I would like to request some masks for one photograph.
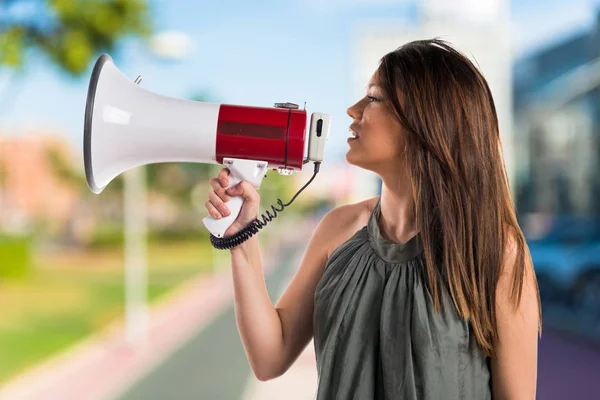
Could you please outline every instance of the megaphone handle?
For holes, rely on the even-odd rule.
[[[255,188],[259,188],[265,173],[268,167],[268,163],[264,161],[245,160],[237,159],[226,159],[225,163],[230,171],[229,178],[229,182],[227,189],[234,186],[243,180],[247,181],[252,184]],[[209,215],[202,220],[207,229],[215,236],[219,238],[223,237],[225,232],[233,223],[238,217],[243,205],[243,196],[232,196],[226,204],[231,213],[228,216],[224,216],[220,219],[216,219]]]

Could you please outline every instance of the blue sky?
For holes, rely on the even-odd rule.
[[[119,68],[132,79],[141,73],[144,88],[169,96],[188,98],[197,93],[208,92],[216,102],[262,106],[271,106],[273,102],[289,101],[307,105],[308,112],[318,111],[332,114],[332,133],[327,144],[326,157],[341,158],[347,148],[346,140],[349,121],[344,111],[355,99],[350,98],[353,48],[355,41],[354,27],[357,22],[374,21],[383,17],[394,20],[399,24],[409,24],[414,20],[417,8],[412,0],[311,0],[250,2],[241,0],[215,1],[154,0],[152,4],[158,30],[175,30],[184,32],[193,39],[194,49],[188,57],[176,63],[153,60],[143,52],[141,43],[125,42],[118,53],[111,54]],[[0,132],[9,135],[23,135],[33,131],[45,131],[63,135],[72,143],[78,156],[81,151],[83,118],[89,73],[78,79],[72,79],[59,73],[42,60],[30,60],[27,74],[18,91],[3,91],[10,72],[0,68],[0,95],[11,95],[10,100],[4,97],[0,111]],[[520,53],[544,46],[582,29],[588,29],[594,22],[599,0],[512,0],[511,17],[515,49]]]

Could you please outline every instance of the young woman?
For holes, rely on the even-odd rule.
[[[383,181],[381,196],[331,210],[321,221],[310,239],[299,269],[274,308],[265,288],[257,235],[231,250],[237,324],[250,364],[259,380],[268,380],[282,375],[314,336],[319,381],[317,399],[535,399],[536,387],[538,334],[541,330],[541,310],[537,285],[528,249],[515,215],[503,159],[495,105],[485,78],[467,58],[440,39],[411,42],[384,56],[368,84],[365,96],[348,109],[354,139],[349,139],[348,163],[375,172]],[[243,211],[225,235],[237,232],[258,216],[259,194],[246,181],[226,192],[228,171],[224,169],[210,181],[212,188],[206,207],[212,216],[228,215],[227,203],[231,194],[245,197]]]

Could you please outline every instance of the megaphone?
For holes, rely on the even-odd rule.
[[[324,145],[329,136],[330,116],[322,113],[311,113],[308,153],[304,160],[307,119],[307,112],[292,103],[275,103],[273,107],[260,107],[202,102],[163,96],[140,87],[138,80],[132,81],[117,68],[109,54],[102,54],[95,63],[88,88],[84,126],[84,164],[87,183],[91,191],[98,194],[118,175],[130,169],[147,164],[166,162],[193,162],[225,165],[229,170],[229,188],[244,179],[258,189],[268,169],[276,170],[284,176],[300,170],[309,160],[315,162],[315,175],[323,158]],[[241,196],[235,196],[227,204],[232,214],[219,219],[208,216],[202,222],[214,237],[221,238],[238,216],[243,203]]]

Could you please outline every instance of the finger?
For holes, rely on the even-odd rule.
[[[227,202],[232,198],[227,194],[226,193],[226,189],[223,187],[221,185],[217,180],[213,178],[209,182],[214,191],[218,196],[220,198],[225,202]]]
[[[229,174],[230,172],[228,168],[222,168],[219,173],[218,175],[218,179],[223,187],[227,187],[229,183]]]
[[[218,187],[222,187],[220,182],[218,178],[212,177],[214,178],[210,178],[208,182],[210,186],[214,189]]]
[[[230,215],[230,211],[229,209],[224,203],[216,194],[214,191],[210,191],[212,192],[209,192],[209,199],[222,216],[226,216]]]
[[[256,190],[249,182],[242,180],[241,182],[226,191],[227,194],[234,196],[242,196],[245,200],[253,202],[258,200],[258,194]]]
[[[218,210],[216,209],[210,201],[206,201],[205,206],[212,217],[216,219],[220,219],[222,217]]]
[[[224,185],[225,181],[229,178],[223,178],[219,176],[209,179],[209,184],[214,188],[221,187],[226,188],[227,185]]]

